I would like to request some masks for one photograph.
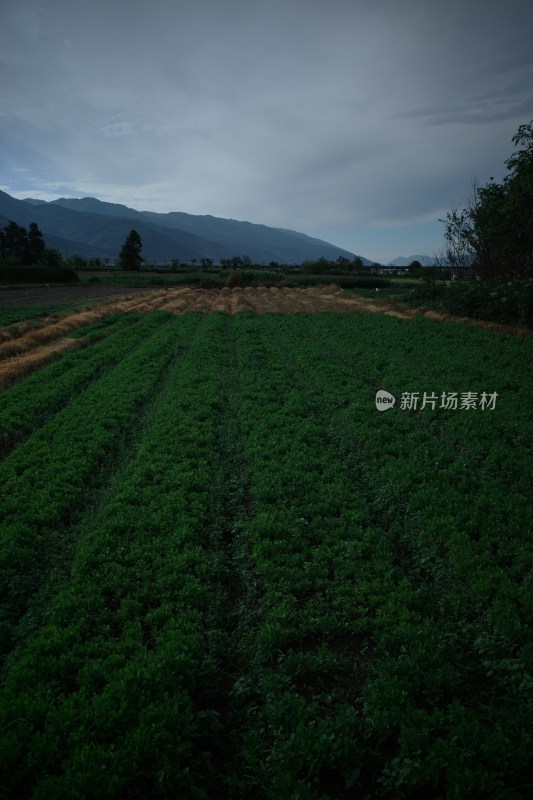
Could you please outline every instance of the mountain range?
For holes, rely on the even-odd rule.
[[[167,262],[176,259],[184,263],[210,257],[216,264],[220,259],[247,255],[254,263],[265,264],[275,261],[284,264],[298,264],[305,260],[348,258],[353,259],[355,254],[326,242],[295,231],[242,221],[220,218],[209,215],[193,215],[182,212],[160,213],[136,210],[123,205],[105,202],[92,197],[80,198],[65,198],[49,201],[28,198],[21,201],[0,190],[0,228],[12,220],[25,227],[35,221],[43,233],[47,246],[58,249],[66,257],[75,255],[116,259],[127,236],[133,227],[139,234],[143,244],[142,256],[145,260]],[[371,261],[362,257],[363,264],[370,265]]]

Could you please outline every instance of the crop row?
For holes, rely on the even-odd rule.
[[[394,390],[409,377],[416,386],[447,377],[501,382],[502,362],[492,353],[484,368],[479,367],[480,350],[472,358],[472,369],[456,365],[460,328],[450,331],[457,336],[454,351],[430,337],[437,326],[427,325],[426,339],[417,338],[416,373],[409,357],[413,333],[402,322],[378,320],[348,324],[324,315],[318,321],[301,318],[294,324],[264,320],[270,346],[276,343],[275,356],[283,363],[293,386],[300,386],[306,411],[322,422],[331,443],[337,446],[338,462],[351,466],[354,484],[364,492],[372,522],[380,525],[410,588],[399,604],[397,625],[386,625],[376,639],[374,669],[377,677],[366,686],[367,710],[381,715],[381,727],[388,725],[398,754],[381,779],[396,793],[425,774],[426,780],[443,781],[449,763],[464,764],[464,794],[477,796],[500,791],[502,778],[516,772],[517,786],[527,764],[529,672],[527,642],[532,609],[529,582],[531,547],[523,449],[517,449],[501,462],[501,434],[512,432],[522,417],[528,389],[519,385],[492,427],[479,415],[460,425],[444,412],[423,417],[397,411],[382,415],[372,407],[375,390],[387,384]],[[374,324],[373,341],[390,326],[386,348],[368,348],[354,359],[355,341],[369,342],[370,334],[356,328]],[[412,745],[416,719],[419,732],[446,742],[446,746]],[[491,715],[498,718],[497,733],[486,724]],[[522,443],[527,442],[527,430],[521,430]],[[461,742],[461,753],[449,743]],[[402,612],[410,611],[410,618],[402,621]],[[465,742],[464,731],[468,730],[472,740]],[[391,702],[391,686],[398,703]]]
[[[95,323],[73,331],[69,334],[69,338],[80,338],[92,341],[97,341],[125,328],[146,316],[140,312],[116,312],[103,318]]]
[[[2,393],[0,400],[0,431],[15,441],[21,440],[53,416],[104,371],[110,369],[135,348],[143,345],[158,328],[168,322],[168,315],[162,314],[139,317],[131,314],[120,316],[126,326],[131,325],[127,330],[112,328],[107,338],[94,344],[87,349],[66,355]],[[87,329],[80,329],[79,333],[84,334]]]
[[[80,368],[89,351],[131,342],[116,365],[76,384],[78,394],[0,464],[0,476],[13,497],[4,500],[3,572],[11,579],[5,607],[6,657],[0,711],[2,781],[7,797],[241,797],[337,800],[353,796],[408,798],[416,796],[520,799],[527,781],[531,679],[527,673],[529,609],[525,462],[528,444],[523,406],[531,389],[519,382],[526,343],[456,326],[359,315],[152,315],[78,355],[64,373]],[[380,387],[392,391],[497,390],[503,403],[495,412],[376,411],[373,396]],[[138,348],[128,339],[142,324],[150,334]]]
[[[308,412],[309,397],[298,389],[264,333],[264,321],[243,316],[236,319],[240,390],[239,416],[255,511],[248,527],[257,579],[257,620],[242,639],[250,668],[235,683],[234,694],[242,715],[241,791],[255,791],[259,797],[331,797],[356,785],[377,785],[378,774],[371,753],[371,723],[363,713],[362,685],[373,654],[375,627],[395,619],[399,605],[408,603],[403,613],[409,616],[409,592],[393,562],[394,554],[382,530],[370,522],[366,501],[319,424]]]
[[[503,382],[501,377],[502,363],[493,352],[481,370],[479,364],[483,354],[478,350],[471,360],[460,358],[470,380],[494,383],[504,397],[496,413],[433,411],[414,413],[395,411],[383,416],[372,409],[375,387],[379,381],[396,389],[408,374],[410,346],[398,346],[400,335],[391,336],[393,356],[384,365],[381,353],[365,354],[366,362],[362,376],[355,361],[350,361],[350,341],[339,336],[339,330],[325,329],[313,349],[291,347],[292,340],[284,340],[281,324],[277,330],[281,337],[279,345],[288,360],[288,369],[306,385],[311,382],[324,397],[321,406],[337,440],[363,452],[370,481],[374,480],[382,494],[387,486],[389,508],[396,514],[408,500],[410,513],[421,525],[448,515],[462,532],[461,543],[464,555],[467,548],[478,569],[483,567],[480,561],[504,565],[519,541],[521,545],[511,574],[514,581],[525,568],[518,559],[528,553],[527,531],[529,524],[528,493],[528,470],[524,468],[524,456],[528,453],[527,384],[518,384],[520,361],[515,366],[516,380],[508,368]],[[439,379],[434,374],[436,361],[447,382],[460,372],[454,350],[445,347],[439,352],[438,341],[430,341],[418,349],[415,381],[418,386]],[[343,384],[353,399],[339,404],[338,386]],[[506,438],[515,446],[505,447]],[[506,595],[509,586],[499,593]],[[465,572],[469,585],[471,577]]]
[[[230,535],[231,519],[219,517],[231,504],[231,490],[222,510],[219,488],[228,475],[222,459],[233,447],[220,423],[228,416],[223,404],[228,390],[224,369],[228,319],[215,315],[205,318],[182,358],[169,364],[152,418],[132,457],[119,472],[98,506],[81,519],[70,572],[42,610],[42,625],[9,658],[3,695],[4,783],[13,797],[217,797],[220,779],[216,753],[225,751],[220,721],[221,661],[224,657],[225,589],[221,583],[227,567],[224,535]],[[193,329],[185,318],[167,327],[181,339]]]
[[[1,516],[0,565],[5,581],[1,596],[1,649],[4,653],[13,643],[14,627],[26,608],[29,599],[39,587],[56,555],[65,546],[62,530],[71,524],[91,482],[105,466],[118,442],[132,429],[134,422],[153,393],[160,377],[198,321],[194,316],[177,329],[171,316],[157,326],[141,347],[126,355],[114,368],[92,383],[77,397],[12,452],[0,465],[0,483],[2,487]]]

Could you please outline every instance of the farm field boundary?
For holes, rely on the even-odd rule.
[[[449,321],[464,323],[489,330],[525,337],[532,336],[531,331],[465,318],[456,318],[429,310],[411,309],[394,301],[365,298],[344,292],[334,285],[310,288],[257,287],[210,289],[187,287],[148,291],[140,290],[136,295],[102,303],[57,317],[12,324],[0,330],[0,386],[6,386],[53,359],[64,350],[76,346],[67,343],[65,337],[71,337],[77,328],[100,322],[110,315],[122,312],[137,312],[146,313],[158,309],[179,315],[190,312],[209,313],[219,311],[231,314],[247,311],[255,313],[361,313],[380,314],[410,321],[422,315],[440,322]],[[91,342],[87,338],[84,343],[78,342],[77,347],[88,346]]]
[[[166,300],[165,293],[158,289],[148,293],[144,292],[140,297],[127,297],[71,312],[59,317],[52,317],[37,321],[33,320],[8,326],[0,330],[0,387],[8,385],[47,363],[64,350],[78,348],[91,344],[90,334],[85,342],[70,337],[80,328],[101,323],[100,336],[104,336],[113,331],[108,323],[115,314],[147,313],[160,307]]]
[[[531,473],[530,374],[531,340],[417,317],[409,320],[379,313],[314,313],[312,293],[303,293],[301,313],[271,313],[279,298],[271,289],[260,293],[270,313],[216,308],[250,301],[249,292],[193,293],[193,311],[185,311],[189,290],[134,300],[137,309],[86,320],[69,332],[84,348],[68,353],[0,393],[0,433],[9,443],[0,466],[0,565],[4,582],[0,598],[0,780],[5,798],[63,797],[304,798],[308,800],[347,800],[355,796],[405,800],[415,797],[526,799],[530,789],[532,556],[528,477]],[[394,394],[496,393],[494,409],[431,407],[377,411],[374,400],[378,388]]]

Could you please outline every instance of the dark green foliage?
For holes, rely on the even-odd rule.
[[[533,328],[533,283],[523,281],[483,283],[464,280],[450,284],[438,283],[434,285],[426,284],[407,291],[402,298],[412,304],[424,304],[427,300],[434,306],[455,315],[471,317],[509,325]]]
[[[45,252],[45,244],[42,233],[35,222],[29,224],[27,247],[28,259],[27,263],[32,264],[37,264],[42,262]]]
[[[6,496],[2,517],[2,538],[0,544],[0,567],[5,581],[0,599],[0,651],[5,653],[13,646],[16,625],[26,608],[32,593],[43,579],[44,555],[60,525],[70,521],[83,494],[86,482],[127,426],[136,409],[147,399],[159,375],[173,355],[173,345],[163,324],[141,348],[127,355],[115,367],[93,383],[20,446],[0,465],[1,483]],[[166,314],[162,316],[163,323],[170,322]]]
[[[53,248],[44,248],[42,255],[42,263],[49,267],[56,268],[66,267],[61,253],[59,249]]]
[[[121,269],[131,271],[136,271],[140,270],[143,260],[141,256],[142,248],[142,241],[138,232],[132,229],[128,235],[123,245],[119,255],[118,264]]]
[[[422,273],[422,265],[419,260],[414,260],[409,264],[408,268],[409,274],[415,277],[421,277]]]
[[[301,273],[271,272],[259,270],[239,270],[225,275],[225,286],[277,286],[291,284],[295,286],[307,286],[328,285],[334,283],[344,289],[360,288],[367,289],[384,288],[390,286],[391,282],[386,278],[372,276],[324,275]]]
[[[263,583],[268,580],[255,672],[248,682],[248,702],[256,709],[248,727],[246,772],[262,775],[264,796],[339,797],[350,785],[377,797],[432,796],[507,796],[504,786],[521,785],[508,772],[526,766],[527,718],[521,708],[519,685],[527,676],[527,646],[522,634],[528,618],[526,564],[531,563],[523,449],[508,455],[503,475],[493,471],[501,455],[495,442],[509,436],[528,448],[524,407],[528,388],[509,382],[499,417],[392,413],[383,417],[372,408],[374,389],[385,386],[399,396],[403,389],[420,390],[467,383],[479,391],[486,381],[503,390],[495,365],[498,344],[514,367],[506,372],[519,380],[522,344],[472,334],[470,353],[459,329],[422,323],[414,341],[411,323],[366,319],[318,317],[268,321],[268,337],[254,337],[249,323],[242,367],[245,379],[257,382],[246,406],[248,439],[263,479],[255,478],[257,535]],[[505,677],[496,690],[479,649],[479,636],[504,657],[507,652],[520,676],[512,688]],[[333,674],[301,669],[301,659],[334,651]],[[520,564],[507,565],[502,553],[520,552]],[[260,374],[245,370],[245,362],[264,365]],[[484,721],[498,718],[497,737]],[[482,492],[484,500],[464,502],[464,498]],[[295,667],[291,651],[303,654]]]
[[[474,185],[472,196],[465,209],[449,211],[444,221],[446,245],[444,256],[447,263],[453,267],[471,267],[482,279],[497,280],[531,279],[533,271],[533,121],[519,127],[512,141],[516,147],[523,146],[504,162],[508,171],[501,185],[491,180],[484,188]]]
[[[0,283],[6,284],[61,283],[70,283],[79,282],[79,275],[72,269],[58,265],[49,266],[5,266],[0,268]],[[55,257],[53,255],[50,260],[55,261]]]
[[[243,268],[252,267],[252,262],[250,257],[246,255],[242,256],[234,256],[230,258],[224,258],[220,259],[220,264],[223,269],[236,270]],[[192,262],[194,267],[195,260],[193,258]],[[213,263],[211,260],[211,265]]]
[[[27,253],[27,233],[24,227],[11,220],[5,228],[0,230],[0,262],[14,264],[26,263]]]
[[[30,223],[28,230],[11,220],[6,227],[0,230],[0,264],[21,265],[32,265],[44,263],[48,263],[45,258],[46,248],[42,233],[35,222]]]
[[[98,341],[129,326],[142,320],[146,316],[141,313],[122,313],[112,314],[91,325],[75,330],[69,334],[69,338],[76,338],[94,341]]]
[[[53,416],[64,406],[71,401],[100,375],[111,369],[128,354],[144,344],[163,323],[166,315],[162,313],[150,316],[131,314],[109,316],[110,324],[99,323],[76,331],[71,337],[84,337],[97,339],[106,336],[105,341],[97,343],[89,349],[65,355],[62,359],[49,365],[2,393],[0,400],[0,430],[6,433],[14,440],[20,441]]]
[[[117,315],[106,339],[61,360],[6,392],[0,427],[23,440],[0,465],[2,484],[2,569],[7,582],[3,608],[6,653],[0,695],[0,771],[4,797],[259,798],[341,800],[352,798],[488,798],[515,800],[528,797],[531,742],[531,555],[529,492],[531,440],[528,422],[531,380],[522,367],[531,357],[531,341],[425,319],[406,321],[378,315],[154,315],[128,325]],[[495,411],[376,411],[373,398],[380,387],[393,392],[498,392]],[[95,326],[83,331],[88,338],[103,332]]]
[[[303,273],[314,275],[322,275],[332,273],[358,273],[364,268],[362,257],[356,256],[351,260],[344,256],[339,256],[335,261],[322,257],[313,260],[311,259],[304,260],[301,267]],[[368,260],[366,263],[369,264]]]

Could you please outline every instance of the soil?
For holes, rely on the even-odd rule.
[[[35,306],[52,306],[62,304],[68,304],[87,301],[91,303],[100,300],[104,300],[121,296],[129,296],[141,293],[146,293],[147,289],[103,286],[83,286],[79,285],[67,286],[51,286],[19,288],[0,287],[0,308],[15,308]]]
[[[363,298],[345,295],[336,285],[324,287],[302,288],[260,287],[242,287],[207,289],[186,287],[166,290],[165,301],[154,307],[177,314],[191,312],[208,313],[220,311],[232,314],[242,311],[249,311],[253,313],[316,313],[324,311],[370,313],[386,313],[406,319],[410,318],[406,312],[395,309],[392,305],[385,302],[377,304]]]

